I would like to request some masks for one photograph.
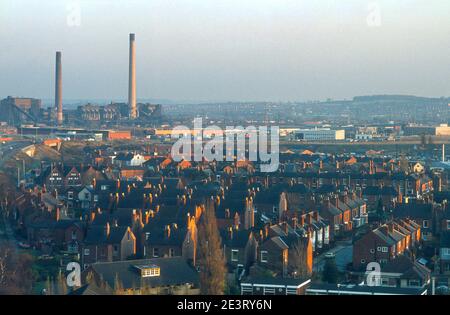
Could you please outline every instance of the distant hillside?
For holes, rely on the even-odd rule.
[[[353,98],[353,101],[358,102],[366,102],[387,101],[397,101],[420,102],[449,102],[450,98],[437,98],[421,97],[409,95],[374,95],[370,96],[357,96]]]

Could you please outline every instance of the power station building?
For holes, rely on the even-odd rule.
[[[40,99],[31,98],[15,97],[8,96],[8,97],[0,101],[0,120],[8,123],[9,125],[13,126],[24,121],[36,121],[41,116],[41,112],[42,102]]]
[[[145,103],[137,103],[136,92],[136,61],[135,34],[131,33],[129,36],[129,62],[128,103],[113,103],[106,105],[87,104],[78,106],[76,109],[63,109],[62,60],[62,53],[57,50],[55,58],[55,80],[54,101],[53,106],[43,109],[41,100],[30,98],[26,98],[8,97],[0,102],[0,120],[5,122],[12,126],[18,126],[31,123],[41,123],[51,126],[89,126],[93,127],[97,124],[112,123],[118,124],[122,121],[133,120],[137,124],[144,124],[148,122],[154,123],[160,120],[162,116],[162,109],[161,105]]]

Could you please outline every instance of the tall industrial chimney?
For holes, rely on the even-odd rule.
[[[137,117],[136,98],[136,92],[135,61],[135,34],[131,33],[129,39],[130,39],[129,52],[129,86],[128,97],[129,115],[130,119],[134,119]]]
[[[57,122],[58,126],[63,124],[63,119],[62,98],[62,71],[61,56],[61,52],[57,50],[56,55],[56,63],[55,84],[55,105],[57,112]]]

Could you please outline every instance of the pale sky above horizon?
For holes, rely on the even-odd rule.
[[[0,99],[9,95],[52,99],[54,94],[54,73],[55,51],[62,50],[63,72],[63,99],[100,99],[123,100],[127,98],[128,76],[128,33],[136,32],[137,98],[153,98],[177,100],[246,101],[299,101],[332,98],[339,99],[372,94],[407,94],[438,97],[450,95],[450,0],[382,0],[376,1],[354,0],[67,0],[0,0]]]

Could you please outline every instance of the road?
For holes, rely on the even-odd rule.
[[[0,148],[0,171],[6,161],[7,161],[20,151],[22,149],[32,144],[32,141],[12,141],[1,145]],[[18,244],[19,240],[17,239],[13,230],[9,222],[5,216],[3,209],[0,209],[0,239],[4,239],[9,242],[11,246],[17,254],[18,248]]]
[[[334,247],[327,251],[314,258],[314,262],[313,269],[314,272],[319,272],[323,270],[325,263],[326,258],[325,255],[328,254],[334,254],[337,267],[340,271],[345,271],[348,263],[352,262],[353,246],[350,239],[349,241],[344,241],[336,242],[336,245]]]
[[[22,149],[33,144],[32,141],[26,140],[22,140],[24,141],[16,141],[6,142],[5,144],[1,144],[0,147],[0,169],[6,161],[13,157],[16,154]]]

